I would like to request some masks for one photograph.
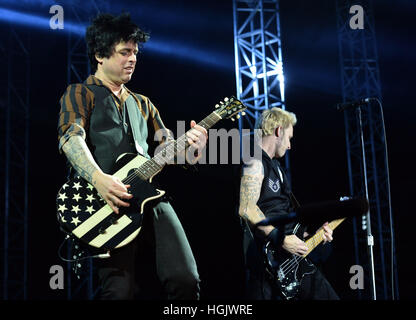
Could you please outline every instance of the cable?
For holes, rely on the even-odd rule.
[[[385,156],[387,176],[386,178],[387,186],[388,199],[389,219],[390,226],[391,248],[391,280],[392,288],[391,286],[392,294],[392,300],[396,300],[395,291],[395,271],[394,264],[395,260],[394,251],[394,242],[393,219],[392,213],[391,196],[391,191],[389,171],[388,153],[387,142],[384,115],[381,101],[376,97],[372,98],[368,98],[369,100],[373,100],[377,101],[381,114],[384,143]],[[371,103],[370,106],[371,108]]]
[[[101,253],[101,254],[87,256],[74,259],[67,259],[62,257],[61,252],[63,246],[67,240],[71,238],[71,236],[67,234],[64,240],[61,244],[58,250],[58,255],[60,259],[66,262],[75,262],[75,263],[86,259],[93,258],[98,258],[102,259],[111,258],[110,251],[109,251],[105,253]]]
[[[394,265],[394,236],[393,225],[392,214],[391,197],[390,186],[389,167],[388,156],[387,143],[385,126],[384,119],[384,115],[382,106],[381,101],[377,98],[375,98],[379,106],[380,111],[382,120],[383,129],[383,133],[385,148],[385,156],[387,175],[387,185],[388,195],[389,217],[390,226],[391,246],[391,271],[392,293],[392,300],[395,300],[395,294]]]

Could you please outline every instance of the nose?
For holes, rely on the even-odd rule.
[[[129,58],[129,62],[133,62],[136,63],[137,59],[136,54],[132,53]]]

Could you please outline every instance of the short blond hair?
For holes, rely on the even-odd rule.
[[[266,136],[274,134],[274,130],[278,127],[285,129],[289,127],[289,125],[295,126],[297,119],[295,114],[282,109],[277,107],[272,107],[274,108],[264,110],[258,120],[256,125],[256,129],[261,129],[262,136]]]

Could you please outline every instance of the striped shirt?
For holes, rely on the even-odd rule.
[[[94,108],[94,93],[85,86],[94,84],[100,86],[106,86],[103,82],[92,74],[82,84],[80,83],[69,85],[60,100],[61,107],[58,122],[58,133],[59,151],[62,152],[62,147],[68,140],[72,136],[80,135],[85,141],[89,126],[89,119]],[[131,94],[136,101],[137,105],[146,121],[151,124],[155,133],[159,133],[168,134],[164,125],[156,108],[147,97],[134,93],[123,85],[119,99],[113,92],[112,95],[117,106],[120,112],[125,101]],[[162,142],[167,139],[157,139]],[[168,140],[173,139],[169,135]],[[166,130],[159,131],[161,128]]]

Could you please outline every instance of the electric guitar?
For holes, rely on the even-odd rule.
[[[264,247],[264,258],[267,272],[277,286],[283,299],[289,300],[294,298],[298,295],[303,277],[316,271],[316,267],[306,258],[323,240],[324,229],[320,228],[314,235],[305,241],[308,251],[304,256],[298,256],[290,253],[282,248],[276,249],[272,247],[271,243],[267,242]],[[300,239],[304,239],[303,234],[304,229],[298,222],[292,232]],[[329,227],[333,230],[346,219],[342,218],[340,219],[336,219],[329,223]]]
[[[117,215],[99,194],[93,186],[80,176],[76,176],[64,184],[58,192],[56,201],[57,209],[57,219],[62,230],[69,235],[92,247],[107,251],[124,246],[129,243],[137,236],[141,229],[144,207],[147,203],[160,198],[164,195],[165,191],[158,189],[152,185],[152,178],[162,170],[165,165],[174,159],[178,150],[184,150],[188,145],[186,133],[173,142],[168,144],[155,154],[153,158],[149,159],[139,155],[126,153],[120,156],[116,162],[113,176],[117,177],[125,184],[131,185],[129,192],[134,196],[129,201],[130,207],[121,207]],[[234,97],[225,99],[216,105],[216,109],[198,124],[208,130],[220,120],[236,117],[243,115],[246,108],[241,102]]]

